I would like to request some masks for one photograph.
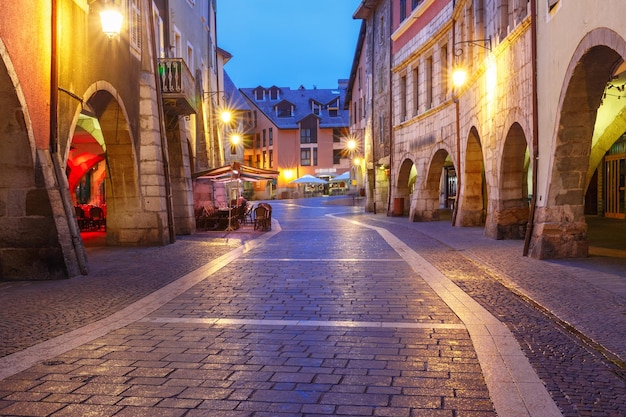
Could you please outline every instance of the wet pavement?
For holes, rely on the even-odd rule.
[[[484,239],[481,228],[451,228],[448,222],[410,223],[406,219],[366,214],[361,206],[342,205],[340,198],[274,201],[272,231],[259,233],[248,226],[232,233],[204,232],[179,238],[175,244],[156,248],[88,248],[90,275],[57,282],[0,283],[0,415],[5,416],[131,416],[312,416],[335,415],[366,416],[626,416],[626,269],[624,260],[596,256],[578,260],[540,261],[522,257],[522,242]]]

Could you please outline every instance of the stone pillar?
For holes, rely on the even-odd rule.
[[[499,240],[508,239],[524,239],[528,221],[529,207],[512,207],[502,209],[494,210],[488,217],[485,226],[484,234],[488,237]]]
[[[544,207],[536,209],[536,217],[530,246],[529,255],[534,258],[543,259],[580,257],[586,257],[588,253],[587,228],[583,213],[583,205],[577,206],[555,206],[548,208]]]

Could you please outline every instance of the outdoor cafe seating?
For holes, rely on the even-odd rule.
[[[272,209],[270,204],[264,203],[260,203],[254,210],[254,230],[261,230],[265,231],[267,230],[271,230],[271,217]]]
[[[75,211],[75,215],[80,231],[98,231],[106,228],[106,213],[103,207],[91,205],[78,205],[74,207]]]

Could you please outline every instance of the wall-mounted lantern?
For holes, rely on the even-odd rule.
[[[114,2],[107,2],[105,4],[100,12],[101,24],[103,33],[107,35],[110,40],[120,35],[121,32],[123,16],[118,7]]]

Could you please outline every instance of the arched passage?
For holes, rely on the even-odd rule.
[[[16,74],[4,45],[0,39],[0,280],[35,280],[64,278],[79,274],[79,266],[72,246],[66,217],[54,186],[56,182],[51,167],[50,154],[45,150],[36,149],[27,105]],[[55,198],[54,203],[50,199]]]
[[[100,90],[92,94],[87,103],[95,110],[103,142],[102,146],[104,167],[104,172],[98,176],[101,182],[94,182],[92,186],[96,188],[92,194],[96,198],[91,203],[98,203],[105,208],[106,216],[106,243],[110,245],[132,245],[137,244],[136,228],[141,218],[141,209],[137,161],[135,149],[126,117],[126,113],[111,92],[104,90]],[[75,129],[75,134],[81,129]]]
[[[417,175],[417,171],[413,163],[410,159],[405,159],[401,165],[398,173],[394,200],[393,211],[393,216],[404,216],[409,214],[410,203]]]
[[[485,235],[497,239],[523,239],[528,221],[529,209],[529,201],[528,197],[529,189],[529,180],[528,175],[530,162],[526,137],[522,128],[518,123],[514,123],[508,131],[502,151],[502,158],[500,166],[498,182],[499,198],[493,202],[495,206],[488,217],[485,229]]]
[[[415,203],[411,209],[410,217],[412,221],[428,221],[439,220],[441,210],[446,210],[453,206],[456,196],[456,171],[449,153],[444,149],[440,149],[435,152],[432,158],[425,177],[418,178],[416,184],[420,184],[414,192],[413,202]]]
[[[482,148],[477,130],[473,127],[470,131],[467,143],[463,175],[461,183],[462,187],[457,215],[455,225],[464,227],[479,226],[485,225],[487,196],[485,180],[485,172]]]
[[[546,206],[538,209],[531,247],[531,256],[539,258],[573,257],[586,256],[588,252],[587,226],[584,214],[584,199],[590,165],[592,140],[598,112],[607,85],[616,69],[623,61],[622,55],[626,52],[626,45],[621,38],[607,29],[597,29],[586,36],[573,56],[563,87],[555,141],[555,150],[548,187]],[[607,41],[610,45],[597,45],[598,40]]]

